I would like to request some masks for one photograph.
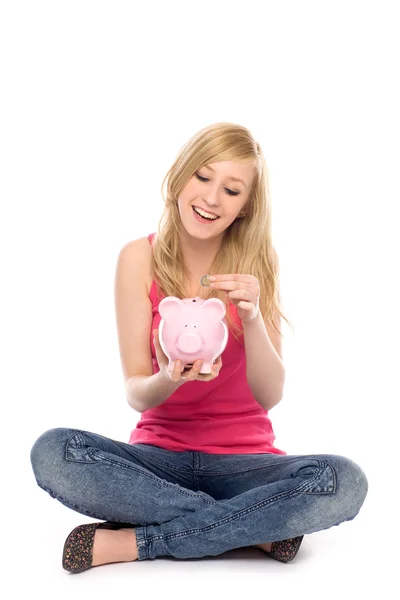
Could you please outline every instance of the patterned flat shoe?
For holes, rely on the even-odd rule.
[[[93,551],[95,532],[98,528],[105,529],[119,529],[125,527],[134,527],[134,525],[125,523],[100,522],[81,525],[75,528],[68,536],[64,545],[62,560],[62,565],[65,570],[74,573],[80,573],[92,567]]]
[[[274,559],[286,563],[292,561],[296,555],[299,549],[303,539],[304,535],[288,539],[275,542],[272,542],[271,549],[269,556]]]

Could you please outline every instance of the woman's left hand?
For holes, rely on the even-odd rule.
[[[252,275],[240,274],[219,274],[210,276],[210,288],[226,291],[231,302],[237,306],[238,310],[238,314],[242,322],[249,321],[257,317],[259,313],[259,305],[260,291],[258,279]]]

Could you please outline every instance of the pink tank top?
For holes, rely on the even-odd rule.
[[[275,438],[271,422],[266,411],[256,402],[247,383],[245,350],[243,340],[238,340],[230,333],[227,346],[222,355],[222,366],[218,377],[209,382],[197,381],[187,382],[179,388],[161,405],[141,413],[141,418],[131,433],[129,443],[151,444],[172,451],[198,451],[206,453],[225,454],[271,453],[280,454],[288,453],[273,446]],[[161,318],[158,311],[158,304],[164,296],[158,290],[154,279],[150,291],[153,317],[150,338],[154,374],[159,371],[154,348],[152,330],[158,328]],[[236,307],[230,304],[234,319],[239,320]],[[151,244],[155,234],[148,235]]]

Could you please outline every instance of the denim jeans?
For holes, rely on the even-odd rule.
[[[31,462],[38,485],[66,506],[84,515],[101,520],[135,524],[139,560],[168,556],[184,559],[218,555],[232,549],[285,539],[319,531],[353,519],[358,513],[367,494],[368,482],[363,470],[347,457],[330,454],[301,455],[253,454],[209,454],[196,451],[176,452],[145,444],[132,445],[82,430],[55,428],[42,433],[31,449]]]

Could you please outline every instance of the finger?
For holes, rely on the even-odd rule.
[[[153,341],[156,351],[156,355],[165,357],[166,359],[167,357],[162,348],[161,345],[159,337],[159,332],[156,328],[156,330],[153,330],[154,337]]]
[[[169,370],[168,365],[167,368],[167,372],[170,379],[175,382],[179,381],[179,380],[181,376],[181,366],[179,365],[179,361],[175,361],[172,366],[172,370]]]
[[[202,366],[203,362],[202,360],[199,360],[194,363],[192,368],[187,374],[187,380],[190,381],[196,379],[199,374],[200,370]]]
[[[217,360],[215,364],[213,366],[213,373],[214,377],[218,376],[222,366],[222,356],[220,355]]]
[[[238,308],[239,308],[246,311],[251,311],[255,309],[255,305],[251,302],[241,301],[238,304]]]
[[[218,275],[214,275],[210,276],[210,281],[212,282],[225,281],[242,281],[248,283],[252,282],[253,281],[257,279],[254,276],[245,274],[216,274]]]
[[[158,347],[160,346],[159,342],[158,331],[159,330],[155,329],[153,331],[153,342],[156,347]]]
[[[214,377],[218,376],[219,372],[219,370],[220,370],[218,365],[214,365],[212,369],[212,373],[213,377]]]
[[[161,349],[158,337],[158,333],[157,330],[153,330],[153,343],[155,348],[155,352],[157,360],[160,359],[160,358],[162,354],[162,349]]]
[[[253,293],[252,294],[250,290],[239,289],[241,290],[236,290],[228,292],[228,297],[231,299],[239,300],[243,300],[251,302],[255,302],[257,300],[256,299]]]
[[[251,290],[252,284],[241,281],[225,280],[223,281],[210,282],[210,287],[214,289],[218,289],[224,291],[241,290],[246,289]]]

